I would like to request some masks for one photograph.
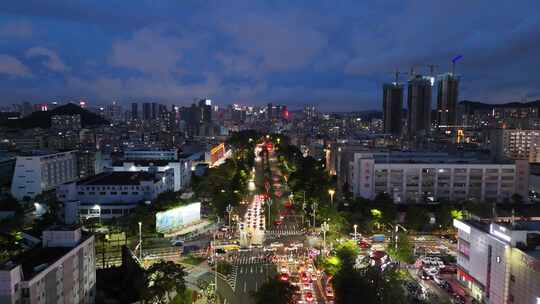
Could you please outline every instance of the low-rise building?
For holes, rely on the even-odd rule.
[[[473,155],[469,156],[464,155],[454,156],[444,153],[382,152],[360,152],[354,154],[353,161],[349,163],[349,181],[351,181],[351,191],[355,196],[372,199],[379,193],[387,193],[398,203],[436,201],[457,201],[470,200],[505,202],[511,200],[514,194],[519,194],[524,201],[528,198],[528,187],[529,165],[527,160],[517,160],[501,162],[480,159]]]
[[[163,160],[144,160],[120,161],[113,163],[112,171],[117,172],[136,172],[140,171],[149,172],[158,172],[162,173],[172,169],[174,184],[173,190],[178,191],[183,190],[190,185],[192,172],[191,169],[192,164],[190,159],[180,159],[175,161]]]
[[[473,297],[481,303],[500,304],[512,303],[535,304],[540,301],[540,221],[517,221],[513,224],[507,224],[473,220],[455,220],[454,225],[458,230],[457,280],[468,289]]]
[[[129,160],[166,160],[173,161],[178,159],[178,149],[171,149],[167,150],[161,149],[130,149],[125,151],[124,152],[124,159]]]
[[[95,302],[96,279],[94,236],[86,234],[78,226],[62,227],[58,226],[45,230],[42,234],[41,245],[28,250],[6,262],[0,265],[0,303],[54,304],[58,303],[69,304],[89,304]]]
[[[81,217],[94,217],[111,218],[121,216],[128,214],[130,209],[136,207],[138,203],[150,202],[156,198],[160,193],[173,190],[173,186],[174,180],[172,170],[168,170],[161,173],[137,172],[105,172],[89,178],[76,182],[67,183],[59,186],[56,192],[60,202],[78,202],[79,213]]]
[[[11,187],[11,192],[14,197],[21,201],[24,197],[32,198],[43,192],[54,188],[61,184],[78,179],[77,168],[77,159],[75,151],[69,151],[58,153],[38,153],[26,156],[17,156],[15,166]]]

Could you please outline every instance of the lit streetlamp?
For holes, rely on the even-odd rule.
[[[357,241],[357,226],[359,225],[355,224],[353,225],[354,231],[354,240]]]
[[[139,250],[140,260],[141,264],[143,262],[142,245],[142,222],[138,222],[139,230]]]
[[[326,233],[329,229],[329,225],[325,220],[321,226],[321,230],[323,233],[323,254],[326,254]]]
[[[333,200],[335,192],[335,190],[333,189],[329,189],[328,192],[330,196],[331,200],[331,205],[333,208]]]
[[[231,227],[231,214],[233,210],[233,208],[229,203],[226,208],[226,212],[228,213],[228,226]]]

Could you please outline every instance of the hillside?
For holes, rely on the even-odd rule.
[[[464,100],[459,103],[460,105],[472,110],[481,109],[503,108],[504,107],[522,108],[529,107],[540,107],[540,100],[533,101],[529,102],[512,102],[496,104],[474,101]]]
[[[35,112],[21,119],[5,121],[0,125],[10,128],[17,128],[26,129],[39,127],[40,128],[46,129],[50,128],[51,117],[55,115],[71,115],[80,114],[83,128],[101,125],[110,123],[108,121],[100,116],[69,102],[68,104],[60,106],[50,111],[41,111]]]

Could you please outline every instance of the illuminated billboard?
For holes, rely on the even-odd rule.
[[[180,228],[180,227],[194,222],[200,220],[201,203],[197,202],[184,206],[179,207],[165,211],[156,213],[156,232],[164,232],[169,231]]]

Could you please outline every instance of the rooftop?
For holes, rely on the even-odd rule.
[[[179,161],[163,160],[126,160],[122,161],[117,161],[113,162],[113,166],[122,166],[126,163],[132,163],[136,165],[137,166],[166,166],[170,163],[177,162]]]
[[[160,179],[156,175],[151,173],[139,171],[140,172],[105,172],[82,180],[77,183],[79,185],[138,185],[144,181],[152,181],[156,182]]]
[[[511,164],[514,162],[510,161],[494,162],[493,160],[487,159],[476,153],[466,153],[459,155],[455,155],[447,153],[402,152],[358,152],[358,154],[370,155],[374,159],[376,163],[399,163],[401,164],[405,163],[410,164],[418,163],[425,164],[495,164],[493,163],[502,164]]]
[[[74,247],[43,247],[39,245],[26,251],[6,262],[0,265],[0,270],[12,270],[16,265],[21,265],[25,282],[26,281],[30,280],[35,276],[60,259],[74,249]],[[78,245],[87,240],[92,235],[83,233],[80,242],[76,245]],[[60,227],[56,227],[56,231],[62,228]],[[67,226],[65,229],[69,229]]]

